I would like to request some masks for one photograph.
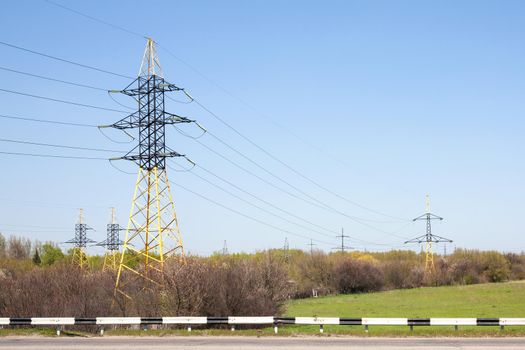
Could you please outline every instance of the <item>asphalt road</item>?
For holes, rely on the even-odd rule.
[[[90,338],[76,337],[47,338],[43,337],[20,337],[10,336],[0,338],[0,349],[30,350],[34,349],[53,350],[76,349],[80,350],[103,349],[127,350],[138,349],[187,349],[198,350],[221,349],[249,349],[254,350],[274,348],[279,349],[335,349],[410,349],[414,350],[423,349],[525,349],[525,338],[362,338],[340,337],[260,337],[206,337],[202,336],[194,337],[94,337]]]

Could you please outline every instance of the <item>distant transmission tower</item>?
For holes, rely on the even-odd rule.
[[[311,239],[309,244],[308,244],[310,247],[310,254],[313,255],[313,247],[317,245],[314,243],[313,244],[313,239]]]
[[[289,248],[289,243],[287,237],[286,237],[284,242],[283,251],[283,257],[285,262],[288,263],[290,259]]]
[[[103,271],[109,270],[112,271],[117,271],[120,258],[119,254],[119,248],[122,243],[120,239],[120,225],[116,221],[115,208],[111,208],[111,212],[110,223],[107,224],[107,239],[97,244],[97,246],[102,246],[106,248],[103,267]]]
[[[222,255],[227,255],[229,254],[226,240],[224,240],[224,242],[222,250]]]
[[[433,243],[452,243],[453,241],[447,238],[446,238],[432,234],[431,221],[434,220],[443,220],[443,218],[433,214],[430,211],[430,199],[428,195],[426,197],[426,213],[412,220],[414,221],[418,221],[422,220],[426,221],[426,234],[412,239],[405,242],[405,244],[410,243],[425,243],[425,272],[429,273],[433,272],[435,268],[434,263]]]
[[[87,231],[92,229],[85,224],[84,220],[84,216],[83,209],[79,209],[79,217],[78,221],[75,225],[75,237],[72,239],[64,242],[70,244],[74,244],[72,264],[82,269],[87,266],[87,256],[85,250],[88,243],[92,243],[96,242],[87,237]]]
[[[186,157],[166,147],[165,125],[194,122],[193,121],[165,111],[165,93],[183,90],[164,79],[153,39],[148,39],[137,79],[119,93],[135,98],[138,104],[138,110],[114,124],[101,127],[111,127],[121,130],[138,129],[138,145],[126,155],[112,160],[121,159],[129,160],[138,164],[139,168],[129,219],[118,269],[115,287],[116,291],[129,298],[125,286],[132,280],[123,276],[128,273],[131,277],[138,276],[158,286],[163,286],[162,272],[166,261],[172,257],[179,263],[185,263],[183,244],[166,169],[166,158],[177,157]]]
[[[353,249],[353,247],[346,246],[344,240],[346,238],[351,238],[347,235],[344,235],[344,228],[342,228],[341,231],[341,235],[335,237],[337,238],[341,238],[341,246],[332,248],[332,249],[336,249],[341,251],[342,254],[343,252],[344,254],[345,250]]]

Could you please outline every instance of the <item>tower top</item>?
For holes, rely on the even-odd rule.
[[[84,217],[83,208],[81,208],[80,207],[79,212],[78,224],[84,224]]]
[[[141,65],[139,72],[139,77],[149,77],[155,75],[163,78],[163,74],[159,59],[158,58],[155,45],[155,41],[151,38],[148,38]]]
[[[111,207],[110,222],[112,224],[116,224],[116,215],[115,208],[113,207]]]
[[[426,198],[426,214],[429,214],[431,212],[430,209],[430,197],[427,193]]]

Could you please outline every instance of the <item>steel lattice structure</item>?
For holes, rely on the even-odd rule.
[[[283,258],[286,263],[288,263],[290,259],[289,246],[288,238],[286,236],[285,239],[283,247]]]
[[[162,285],[162,273],[165,261],[170,257],[178,257],[179,262],[184,262],[184,250],[177,217],[166,170],[166,159],[172,157],[186,157],[166,147],[166,125],[195,122],[194,121],[165,111],[165,92],[183,91],[179,87],[169,83],[164,79],[153,40],[148,39],[138,78],[123,90],[117,91],[135,99],[138,104],[138,111],[109,126],[124,131],[131,129],[138,130],[138,145],[126,155],[118,159],[130,160],[138,164],[139,168],[128,224],[118,267],[115,290],[127,297],[126,282],[133,280],[123,276],[128,273],[143,278],[157,285]]]
[[[426,233],[423,235],[412,239],[405,242],[405,244],[410,243],[425,243],[425,273],[431,273],[435,270],[434,262],[433,243],[452,243],[453,241],[447,238],[432,234],[432,229],[431,220],[438,220],[442,222],[443,218],[433,214],[430,211],[430,199],[428,195],[426,197],[426,210],[425,214],[413,219],[413,221],[419,221],[423,220],[426,221]]]
[[[95,242],[87,237],[87,231],[92,229],[84,223],[84,216],[83,209],[79,209],[79,217],[78,221],[75,225],[75,235],[74,239],[69,240],[64,243],[70,244],[74,244],[73,250],[73,254],[72,263],[73,265],[82,269],[87,266],[87,256],[85,250],[87,244]]]
[[[110,223],[107,224],[107,239],[97,244],[97,246],[102,246],[106,248],[103,267],[103,271],[109,270],[114,271],[118,270],[118,265],[120,257],[119,254],[119,250],[122,243],[120,239],[120,225],[116,221],[115,208],[111,208],[111,214]]]

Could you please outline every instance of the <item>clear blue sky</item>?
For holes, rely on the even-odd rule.
[[[446,219],[433,232],[453,239],[457,247],[522,251],[525,245],[522,221],[524,206],[524,70],[525,4],[521,1],[156,1],[147,2],[103,1],[78,2],[55,0],[79,11],[152,37],[191,67],[159,48],[166,79],[181,86],[255,142],[319,183],[358,203],[393,216],[410,219],[423,213],[425,193],[432,196],[432,211]],[[72,237],[78,209],[83,206],[88,224],[97,230],[91,237],[103,241],[111,205],[117,208],[119,223],[126,225],[135,177],[118,171],[105,161],[46,159],[1,155],[0,230],[42,240],[64,241]],[[397,246],[404,240],[424,233],[424,223],[398,222],[352,205],[308,183],[243,140],[196,105],[169,102],[166,110],[190,117],[270,171],[341,212],[371,220],[373,226],[393,236],[297,200],[238,170],[191,139],[169,129],[168,146],[248,191],[322,227],[346,233],[361,240]],[[137,75],[145,40],[77,15],[41,0],[5,2],[0,13],[0,40],[20,46],[127,75]],[[250,251],[281,246],[287,236],[291,247],[305,249],[310,240],[278,231],[246,219],[175,187],[174,194],[186,250],[204,255],[221,248],[225,239],[231,251]],[[128,151],[133,144],[114,144],[94,129],[41,124],[1,119],[0,138]],[[109,89],[125,88],[127,80],[46,59],[0,45],[1,66]],[[94,124],[108,124],[122,117],[119,113],[64,105],[0,92],[0,114]],[[0,88],[118,109],[124,108],[111,100],[106,93],[28,77],[0,70]],[[289,231],[328,242],[317,247],[328,250],[339,241],[283,221],[234,198],[188,173],[171,173],[172,180],[239,211]],[[0,151],[109,157],[119,153],[72,151],[0,142]],[[207,135],[199,140],[275,184],[285,187]],[[374,251],[390,248],[353,241],[350,245]],[[122,170],[136,172],[134,165],[123,162],[117,164]],[[184,125],[186,133],[199,135],[196,128]],[[221,183],[224,187],[253,202],[251,198]],[[117,97],[121,104],[133,105],[126,97]],[[195,173],[220,183],[197,168]],[[112,138],[127,140],[115,131]]]

